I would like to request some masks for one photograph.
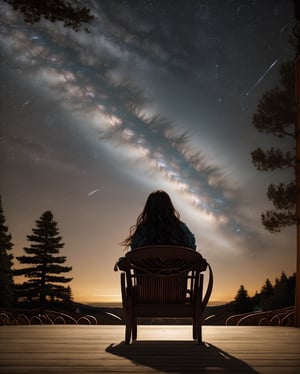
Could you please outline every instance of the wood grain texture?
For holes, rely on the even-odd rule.
[[[61,373],[166,373],[278,373],[283,374],[300,373],[300,329],[289,327],[257,326],[203,326],[203,339],[205,343],[202,347],[195,341],[191,340],[191,326],[139,326],[139,340],[129,345],[124,345],[124,326],[107,325],[103,326],[73,325],[33,325],[29,326],[0,326],[0,373]]]

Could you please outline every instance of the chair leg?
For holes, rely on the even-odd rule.
[[[137,318],[135,317],[133,318],[132,329],[132,339],[135,340],[137,339]]]
[[[196,340],[197,338],[197,330],[196,319],[194,315],[193,320],[193,327],[192,325],[193,329],[193,339]]]
[[[201,320],[198,321],[197,332],[198,332],[197,336],[198,342],[199,344],[203,344],[202,337],[202,327]]]
[[[132,335],[133,325],[133,318],[132,299],[129,297],[127,297],[126,304],[125,319],[126,323],[125,336],[125,344],[129,344]]]
[[[132,331],[132,325],[131,318],[128,318],[127,316],[126,320],[125,337],[125,344],[129,344],[130,342]]]
[[[195,313],[193,317],[193,338],[198,340],[198,344],[202,344],[202,315],[201,310],[200,308],[196,308],[195,311]]]
[[[203,316],[199,315],[196,320],[197,322],[196,321],[197,327],[196,325],[197,337],[198,343],[202,345],[203,343],[204,345],[202,338],[202,317]]]

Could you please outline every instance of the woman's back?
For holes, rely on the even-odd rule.
[[[178,211],[174,207],[169,195],[163,191],[159,190],[151,193],[146,202],[144,209],[140,215],[138,216],[136,225],[131,227],[129,237],[124,240],[122,244],[133,249],[150,245],[174,245],[187,247],[196,249],[195,237],[184,223],[180,221],[180,216]]]

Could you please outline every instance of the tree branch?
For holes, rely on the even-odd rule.
[[[266,213],[261,215],[263,225],[264,225],[265,229],[272,233],[276,233],[281,231],[284,228],[296,224],[296,213],[291,211],[290,211],[286,213],[284,212],[266,211]]]
[[[39,22],[42,17],[52,22],[60,21],[64,22],[64,26],[79,31],[81,28],[83,23],[90,23],[94,18],[94,16],[90,14],[90,9],[86,7],[74,6],[69,2],[62,0],[49,0],[45,1],[37,0],[3,0],[12,6],[14,10],[18,11],[24,15],[24,21],[31,24]]]
[[[275,208],[280,210],[282,209],[291,211],[294,210],[295,212],[296,202],[296,195],[297,191],[295,183],[292,182],[288,184],[281,183],[277,186],[276,186],[272,184],[269,186],[267,195],[269,200],[272,201],[273,204]]]
[[[260,148],[258,148],[251,152],[252,162],[259,171],[272,171],[278,169],[283,169],[291,167],[295,167],[295,155],[288,152],[284,152],[279,149],[272,148],[269,150],[265,151]]]

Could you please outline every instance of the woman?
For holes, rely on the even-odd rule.
[[[130,228],[130,234],[121,244],[127,248],[131,247],[133,250],[137,248],[152,245],[167,245],[182,246],[194,249],[196,249],[195,237],[184,223],[180,219],[180,214],[174,207],[172,202],[168,194],[160,189],[151,193],[148,198],[142,213],[138,216],[136,224]]]

